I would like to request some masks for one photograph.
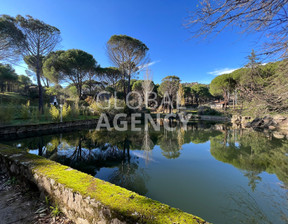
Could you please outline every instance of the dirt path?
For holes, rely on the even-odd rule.
[[[8,178],[8,176],[0,172],[0,224],[63,224],[71,224],[73,223],[62,215],[55,217],[52,216],[50,207],[43,202],[39,200],[39,192],[28,189],[18,184],[16,178]]]

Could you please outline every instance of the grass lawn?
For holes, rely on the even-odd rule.
[[[6,123],[0,123],[0,127],[12,126],[25,125],[30,125],[43,124],[52,123],[56,123],[59,121],[54,121],[51,119],[46,120],[42,114],[42,116],[39,120],[31,119],[25,119],[27,120],[21,119],[12,119],[10,122]],[[63,122],[70,121],[88,120],[97,119],[100,117],[98,116],[93,116],[81,115],[76,118],[74,118],[63,120]]]
[[[48,120],[43,117],[38,120],[29,119],[25,120],[21,119],[14,119],[12,120],[8,123],[4,124],[0,124],[0,128],[2,126],[10,126],[27,125],[43,124],[52,123],[56,123],[59,121],[54,121],[50,119]],[[79,117],[75,118],[74,118],[63,120],[63,122],[70,121],[88,120],[97,119],[100,117],[98,116],[92,116],[80,115]]]
[[[39,105],[38,104],[38,99],[32,99],[27,96],[21,95],[20,93],[10,92],[3,92],[5,93],[0,93],[0,105],[7,105],[11,104],[16,105],[26,104],[29,99],[30,101],[30,105],[35,106]]]

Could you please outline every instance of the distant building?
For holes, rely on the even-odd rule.
[[[214,109],[219,108],[224,108],[225,104],[225,101],[221,101],[219,102],[215,101],[211,104],[210,105],[211,108],[216,108]]]
[[[58,104],[59,106],[58,101],[56,96],[52,96],[50,101],[51,105],[58,106]]]
[[[195,85],[198,85],[200,83],[196,82],[189,82],[191,83],[186,82],[181,84],[186,87],[191,87]]]

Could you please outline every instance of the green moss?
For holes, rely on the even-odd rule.
[[[137,194],[133,192],[112,184],[93,177],[89,175],[59,164],[41,157],[18,150],[6,146],[0,145],[0,154],[7,156],[11,156],[17,154],[17,160],[20,162],[30,162],[29,165],[33,171],[39,175],[43,175],[56,181],[73,190],[73,192],[79,192],[82,196],[94,198],[95,200],[112,209],[116,214],[124,217],[131,222],[150,223],[206,223],[203,219],[184,212],[180,210],[161,203],[159,202]]]

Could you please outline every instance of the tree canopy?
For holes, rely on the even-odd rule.
[[[197,106],[198,105],[206,102],[212,98],[212,95],[210,93],[209,86],[204,84],[196,84],[191,87],[191,94],[195,97],[196,101]],[[187,89],[186,92],[187,94]]]
[[[81,99],[82,93],[82,88],[84,84],[85,80],[88,76],[90,72],[94,72],[97,68],[97,62],[92,55],[84,51],[76,49],[71,49],[71,50],[56,52],[50,56],[45,64],[45,72],[52,75],[56,75],[58,80],[60,79],[72,82],[76,86],[78,95]]]
[[[101,79],[106,83],[114,88],[115,88],[116,83],[121,79],[121,71],[116,67],[107,67],[105,68],[100,68],[99,70]]]
[[[1,15],[0,18],[0,61],[7,62],[14,62],[19,60],[20,58],[21,48],[23,43],[24,37],[23,33],[19,30],[15,24],[15,20],[14,18],[7,15]]]
[[[16,82],[18,79],[18,77],[14,70],[10,65],[6,65],[0,64],[0,78],[1,92],[3,92],[6,85],[7,86],[8,86],[8,90],[9,92],[9,87],[7,84],[12,82]]]
[[[164,78],[163,78],[158,90],[158,91],[163,98],[163,99],[165,102],[165,104],[168,104],[169,109],[170,113],[172,112],[173,102],[175,102],[177,99],[177,93],[179,89],[180,79],[179,77],[175,76],[168,76]]]
[[[42,67],[43,63],[42,62],[43,58],[51,52],[58,44],[61,40],[60,33],[59,29],[55,27],[45,23],[28,15],[29,16],[24,17],[20,15],[17,15],[16,18],[9,17],[9,22],[13,22],[15,29],[13,27],[13,32],[9,33],[10,39],[15,40],[15,35],[20,37],[18,46],[17,50],[22,54],[24,58],[26,57],[29,66],[35,70],[36,74],[39,93],[39,110],[43,113],[43,94],[41,81]],[[12,30],[12,25],[11,24],[9,30]]]
[[[248,108],[251,114],[260,114],[272,112],[288,112],[288,93],[287,89],[288,83],[288,77],[286,68],[287,64],[286,60],[280,61],[274,63],[262,64],[260,60],[258,60],[256,54],[252,51],[248,58],[249,60],[246,66],[231,73],[218,76],[211,81],[210,88],[211,94],[215,96],[223,96],[225,101],[229,101],[229,94],[233,93],[239,96],[239,100]]]
[[[131,83],[130,85],[131,76],[148,62],[147,56],[148,48],[144,43],[139,40],[126,35],[113,35],[107,43],[107,52],[110,59],[113,64],[119,68],[122,73],[122,79],[123,83],[126,78],[128,79],[127,92],[128,94],[131,89]],[[124,92],[126,92],[126,89],[124,85]]]

